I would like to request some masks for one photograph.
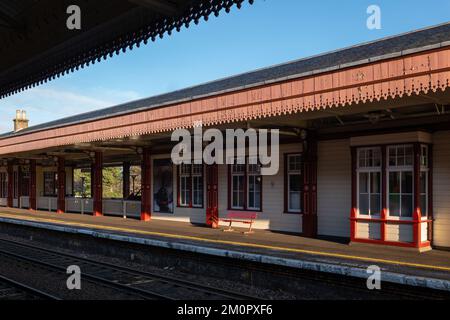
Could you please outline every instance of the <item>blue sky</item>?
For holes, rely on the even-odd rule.
[[[295,0],[255,0],[254,6],[244,5],[241,10],[234,8],[229,15],[224,12],[216,19],[213,15],[208,22],[202,22],[171,36],[118,56],[25,92],[0,100],[0,132],[12,130],[12,119],[17,108],[26,109],[32,125],[79,113],[110,106],[120,103],[174,90],[231,75],[360,43],[449,21],[450,17],[450,0],[317,0],[313,1]],[[366,28],[367,7],[373,3],[381,7],[382,30],[370,30]]]

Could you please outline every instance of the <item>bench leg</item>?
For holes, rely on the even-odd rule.
[[[223,232],[230,232],[234,231],[232,228],[232,221],[230,221],[228,228],[223,230]]]
[[[249,230],[247,232],[243,232],[243,234],[253,234],[254,233],[252,229],[252,227],[253,221],[250,222]]]

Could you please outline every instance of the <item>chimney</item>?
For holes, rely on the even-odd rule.
[[[28,124],[29,120],[27,119],[26,112],[25,110],[16,110],[16,116],[14,120],[13,119],[14,125],[14,132],[17,132],[28,127]]]

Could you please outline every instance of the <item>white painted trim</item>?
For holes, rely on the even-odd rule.
[[[354,147],[361,146],[379,145],[386,144],[401,144],[417,142],[426,143],[432,143],[432,135],[429,133],[421,131],[416,131],[412,132],[407,132],[387,134],[366,136],[352,137],[350,139],[350,146]]]

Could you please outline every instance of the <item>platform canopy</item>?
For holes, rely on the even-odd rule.
[[[1,0],[0,8],[0,98],[10,95],[42,83],[101,60],[166,35],[208,18],[212,14],[218,15],[223,8],[228,12],[235,4],[239,7],[245,0],[58,0]],[[73,5],[79,6],[81,16],[81,30],[68,30],[67,21],[74,12],[67,9]]]

